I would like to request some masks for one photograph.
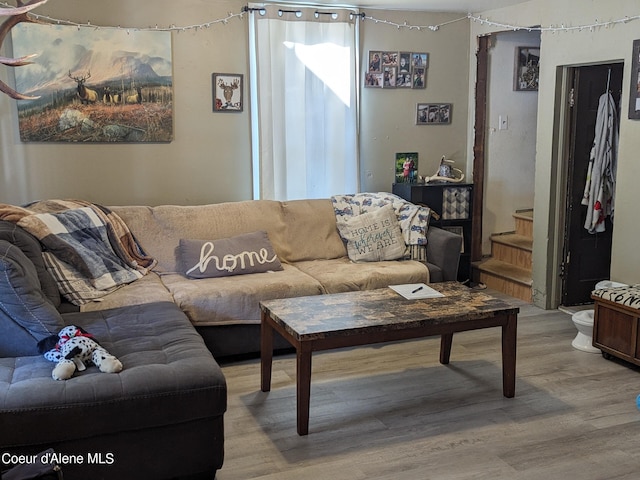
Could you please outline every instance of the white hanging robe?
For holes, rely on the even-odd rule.
[[[605,232],[605,226],[604,220],[608,215],[613,218],[615,198],[615,183],[617,164],[618,129],[617,112],[614,100],[611,94],[607,92],[600,97],[596,119],[594,143],[591,152],[583,198],[581,203],[588,206],[584,228],[590,233]]]

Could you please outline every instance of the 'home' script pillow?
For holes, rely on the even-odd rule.
[[[406,247],[398,221],[391,205],[386,205],[374,211],[347,218],[338,221],[338,227],[341,237],[347,241],[348,256],[353,261],[372,261],[393,260],[403,257]]]
[[[180,239],[179,257],[184,273],[190,278],[212,278],[243,274],[282,270],[282,266],[269,240],[266,232],[260,231],[212,241]]]

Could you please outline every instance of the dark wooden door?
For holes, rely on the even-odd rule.
[[[609,278],[613,224],[607,217],[604,233],[590,234],[584,227],[588,207],[581,204],[586,182],[590,154],[595,135],[596,118],[600,96],[605,93],[608,85],[618,107],[622,86],[623,63],[611,64],[580,67],[573,69],[573,105],[569,128],[568,176],[564,249],[564,261],[562,267],[562,305],[578,305],[592,302],[590,294],[597,282]]]

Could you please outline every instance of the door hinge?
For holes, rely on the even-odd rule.
[[[571,108],[574,107],[575,103],[575,88],[571,88],[570,92],[569,93],[569,105]]]

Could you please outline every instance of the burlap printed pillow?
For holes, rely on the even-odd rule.
[[[386,205],[377,210],[344,219],[338,221],[338,228],[341,236],[347,243],[348,256],[353,261],[358,262],[392,260],[403,258],[406,247],[398,221],[391,205]]]

